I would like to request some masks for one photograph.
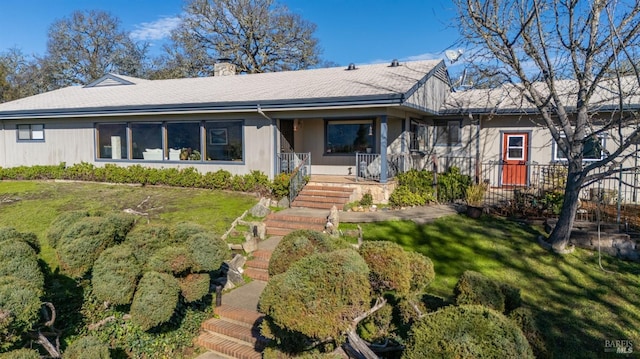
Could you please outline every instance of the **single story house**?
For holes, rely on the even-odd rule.
[[[161,80],[147,80],[114,74],[109,74],[85,86],[74,86],[0,104],[0,167],[86,162],[99,166],[109,163],[121,165],[140,164],[150,167],[193,167],[202,173],[223,169],[235,174],[245,174],[256,169],[272,177],[282,171],[289,171],[302,162],[312,174],[362,177],[385,183],[397,172],[413,168],[442,170],[453,165],[493,186],[526,186],[533,182],[533,174],[525,165],[533,163],[547,164],[562,161],[562,157],[536,112],[514,84],[491,90],[453,91],[445,62],[437,60],[399,62],[395,60],[389,63],[245,75],[236,73],[233,63],[217,63],[214,77]],[[617,112],[617,90],[612,86],[603,86],[597,102],[603,120]],[[586,160],[600,159],[615,143],[615,135],[603,131],[587,149]],[[637,82],[629,81],[624,105],[628,111],[637,111],[640,104]],[[489,162],[514,165],[503,167],[495,175],[488,174],[481,164]],[[571,96],[572,81],[563,81],[567,96]]]

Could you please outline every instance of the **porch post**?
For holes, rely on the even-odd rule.
[[[387,130],[388,132],[387,123],[387,117],[388,116],[384,115],[380,117],[381,122],[380,127],[380,142],[381,164],[380,183],[387,183],[387,171],[388,173],[387,164]]]

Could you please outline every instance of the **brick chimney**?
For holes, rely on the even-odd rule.
[[[221,58],[217,60],[217,61],[214,65],[214,76],[224,76],[235,75],[236,73],[236,65],[232,63],[230,59],[226,58]]]

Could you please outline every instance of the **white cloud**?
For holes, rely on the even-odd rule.
[[[404,61],[409,61],[430,60],[439,60],[444,58],[444,53],[425,53],[421,54],[408,56],[407,57],[400,60]]]
[[[131,38],[137,41],[144,41],[161,40],[169,37],[171,31],[177,27],[180,23],[180,17],[175,16],[173,17],[164,17],[152,22],[144,22],[135,26],[136,29],[131,32]]]

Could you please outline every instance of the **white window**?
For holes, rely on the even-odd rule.
[[[452,120],[448,121],[435,121],[435,145],[440,146],[457,146],[461,145],[461,122],[458,120]]]
[[[17,125],[17,139],[20,141],[44,141],[44,124],[36,124],[30,125]]]
[[[600,136],[591,135],[585,138],[584,142],[583,155],[583,161],[595,161],[604,158],[604,154],[603,150],[605,147],[605,141],[606,135],[604,134],[598,135]],[[561,150],[554,140],[553,149],[553,161],[566,161],[567,157],[565,153]]]

